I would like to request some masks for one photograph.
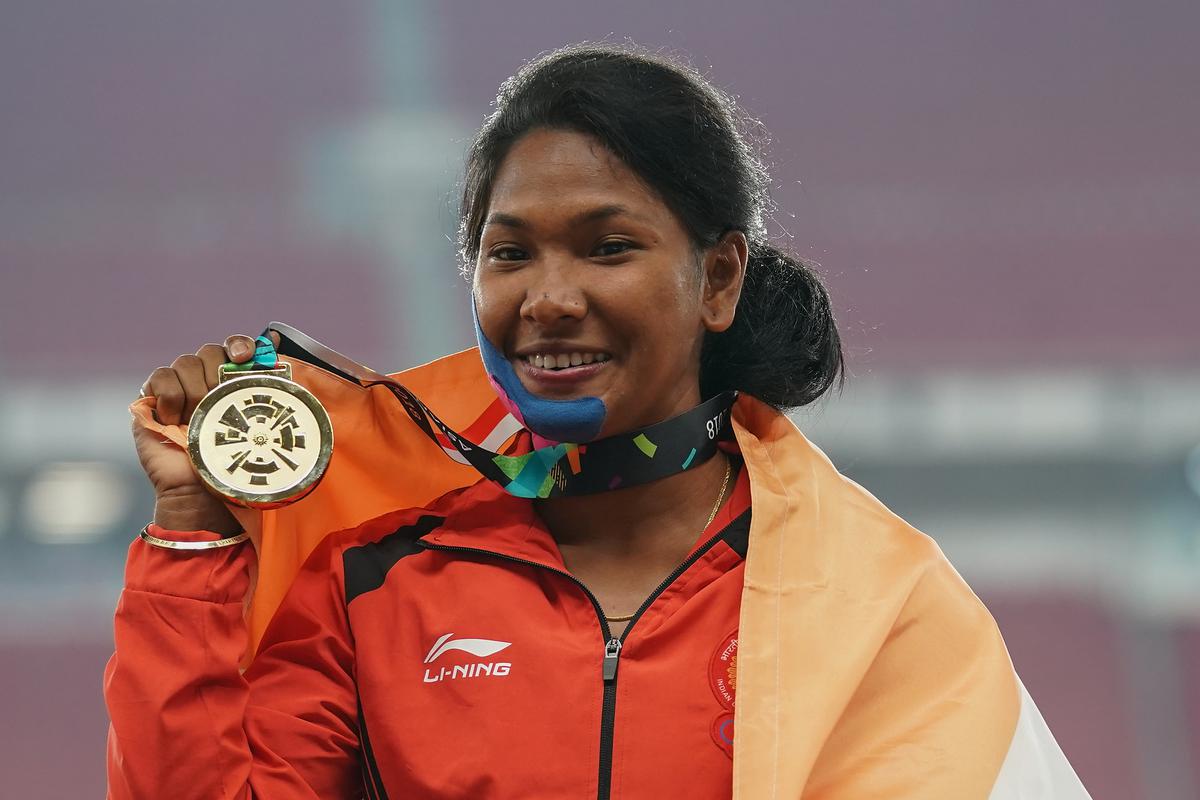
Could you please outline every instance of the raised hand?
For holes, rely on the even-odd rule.
[[[133,438],[140,462],[156,492],[155,523],[166,529],[179,531],[206,530],[224,534],[238,532],[241,528],[222,500],[207,489],[195,471],[186,452],[162,438],[159,434],[135,422],[133,426]],[[155,399],[155,416],[161,424],[186,426],[201,398],[218,383],[218,367],[227,362],[244,363],[253,359],[256,345],[253,336],[230,335],[222,344],[209,343],[202,346],[193,354],[181,354],[170,365],[155,369],[143,384],[141,394]],[[272,332],[271,337],[278,346],[278,336]]]

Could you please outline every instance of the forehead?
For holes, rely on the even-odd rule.
[[[535,129],[514,143],[500,166],[493,184],[488,211],[532,219],[570,216],[580,211],[601,206],[620,205],[651,221],[666,223],[671,219],[670,211],[641,177],[596,139],[579,132]]]

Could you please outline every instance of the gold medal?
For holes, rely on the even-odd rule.
[[[188,425],[188,452],[199,475],[212,490],[239,506],[260,509],[275,508],[299,500],[319,483],[329,464],[333,446],[333,430],[329,414],[316,397],[303,386],[291,380],[291,365],[281,361],[278,367],[266,370],[238,371],[221,366],[218,385],[201,399]]]

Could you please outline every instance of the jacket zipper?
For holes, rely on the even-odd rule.
[[[579,587],[592,604],[597,615],[605,642],[601,667],[603,691],[597,800],[609,800],[611,792],[612,766],[617,680],[620,654],[626,637],[646,610],[653,604],[654,600],[721,539],[724,533],[723,528],[703,544],[675,568],[651,593],[632,616],[620,637],[613,636],[599,601],[583,582],[568,572],[536,562],[480,548],[436,544],[420,539],[415,542],[426,549],[481,555],[541,569],[563,576]]]

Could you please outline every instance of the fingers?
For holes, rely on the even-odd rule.
[[[185,403],[184,391],[175,370],[170,367],[159,367],[152,372],[144,386],[144,394],[157,398],[154,415],[160,423],[167,425],[176,425],[180,423]]]
[[[160,367],[153,371],[141,388],[141,395],[156,397],[155,416],[161,424],[186,424],[202,397],[217,385],[219,378],[219,367],[227,362],[244,363],[253,358],[257,344],[254,338],[246,335],[232,335],[222,344],[209,343],[200,347],[195,354],[184,354],[175,359],[169,367]],[[280,343],[279,334],[271,330],[269,335],[276,348]]]
[[[171,367],[176,373],[184,393],[182,415],[180,424],[186,424],[200,400],[208,391],[209,387],[205,375],[205,365],[198,355],[186,354],[178,357],[172,362]]]
[[[210,390],[216,386],[219,381],[218,368],[231,359],[222,345],[210,343],[204,345],[196,352],[196,356],[200,359],[203,364],[204,376],[207,387]]]
[[[238,363],[243,363],[250,360],[253,356],[256,348],[256,343],[254,338],[244,335],[232,335],[225,340],[224,344],[224,348],[229,355],[231,361]]]

